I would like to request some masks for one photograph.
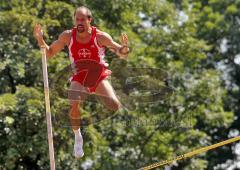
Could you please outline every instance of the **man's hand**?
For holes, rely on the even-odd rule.
[[[124,33],[122,33],[120,37],[121,46],[122,46],[119,50],[119,54],[123,55],[122,56],[121,58],[122,58],[126,59],[127,57],[128,52],[129,54],[128,41],[128,36]]]
[[[122,33],[120,39],[121,45],[124,46],[128,46],[128,36],[124,33]]]
[[[43,32],[42,28],[40,24],[36,24],[34,28],[34,34],[33,32],[35,39],[36,37],[37,42],[38,41],[43,39]]]
[[[98,41],[101,46],[104,46],[110,49],[110,51],[114,52],[115,53],[122,59],[127,59],[128,53],[129,53],[128,42],[128,38],[126,34],[122,33],[122,35],[120,37],[120,43],[115,42],[110,35],[105,32],[103,32],[99,34]]]
[[[43,38],[43,33],[42,26],[40,24],[36,24],[34,28],[34,30],[33,34],[38,43],[38,46],[41,48],[46,48],[47,50],[47,57],[48,55],[48,48],[49,48],[47,44],[45,42]]]

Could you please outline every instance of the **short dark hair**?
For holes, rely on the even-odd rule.
[[[93,18],[92,13],[90,9],[84,6],[81,6],[77,8],[76,9],[74,12],[74,16],[75,16],[77,11],[81,9],[85,9],[87,12],[87,17],[89,18]]]

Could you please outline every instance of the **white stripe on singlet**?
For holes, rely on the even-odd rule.
[[[71,62],[71,66],[73,69],[74,57],[73,59],[71,49],[73,42],[73,38],[71,35],[71,38],[70,43],[68,47],[69,51],[69,58]],[[70,83],[71,82],[73,78],[73,74],[69,79]],[[75,73],[74,74],[75,76]]]
[[[69,57],[72,65],[74,62],[74,57],[73,59],[71,49],[73,42],[73,37],[71,35],[71,38],[70,43],[68,47],[69,51]]]
[[[99,47],[99,45],[98,45],[96,37],[95,36],[94,43],[98,49],[98,54],[100,58],[100,64],[102,64],[106,66],[110,65],[104,60],[105,55],[104,48]]]

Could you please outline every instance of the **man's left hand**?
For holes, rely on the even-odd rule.
[[[122,46],[119,51],[119,53],[123,56],[120,58],[122,58],[126,59],[127,57],[128,52],[129,54],[128,41],[128,36],[124,33],[122,33],[120,37],[121,46]]]

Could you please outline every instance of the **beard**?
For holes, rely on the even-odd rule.
[[[78,34],[79,33],[81,33],[85,31],[85,29],[83,25],[82,24],[78,24],[77,27]]]

